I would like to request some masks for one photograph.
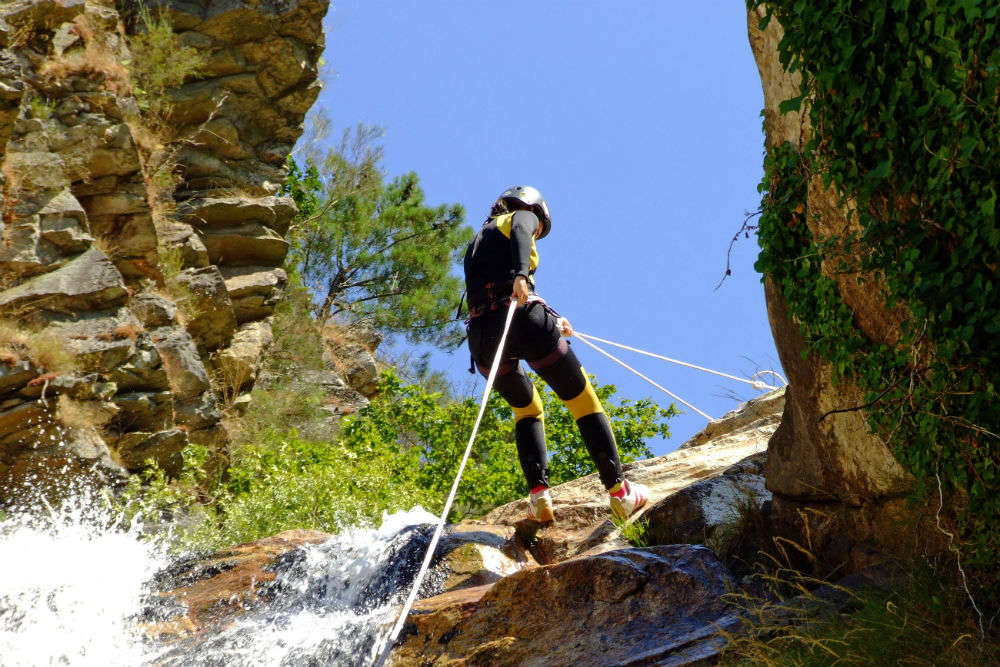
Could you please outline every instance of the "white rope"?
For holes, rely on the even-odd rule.
[[[714,421],[712,417],[665,388],[648,377],[612,355],[596,345],[592,343],[577,332],[574,332],[574,336],[578,337],[582,342],[611,359],[625,368],[664,392],[681,403],[690,408],[710,421]]]
[[[775,371],[768,369],[758,371],[758,372],[751,376],[751,380],[762,374],[770,374],[774,376],[780,380],[786,388],[790,383],[781,375]]]
[[[406,602],[403,606],[392,630],[380,647],[375,667],[381,667],[387,658],[404,625],[424,577],[428,570],[437,545],[443,531],[447,516],[456,495],[459,484],[471,452],[473,443],[486,407],[489,394],[498,372],[503,350],[515,310],[518,304],[517,299],[512,299],[492,366],[488,375],[480,406],[468,443],[450,492],[420,569],[415,579]]]
[[[594,336],[577,332],[573,334],[583,339],[589,339],[641,354],[659,359],[676,364],[752,385],[756,389],[760,390],[764,389],[773,390],[778,388],[760,381],[750,380],[671,358],[615,342]]]

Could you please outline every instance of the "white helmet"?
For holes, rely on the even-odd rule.
[[[542,238],[548,234],[551,228],[551,218],[546,201],[538,190],[531,186],[514,186],[505,190],[498,198],[496,203],[506,202],[512,204],[519,209],[525,208],[532,211],[538,216],[541,226],[541,231],[538,238]]]

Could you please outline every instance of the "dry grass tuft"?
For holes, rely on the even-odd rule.
[[[140,324],[124,324],[115,328],[112,333],[113,337],[118,340],[129,339],[135,341],[140,334],[145,332],[145,328]]]
[[[250,364],[224,356],[214,352],[211,356],[212,368],[211,378],[213,386],[216,390],[224,406],[228,409],[239,395],[243,394],[254,378],[254,371]]]
[[[197,300],[187,285],[180,281],[179,277],[184,268],[182,253],[179,247],[161,245],[158,249],[158,262],[161,275],[163,280],[162,291],[156,290],[162,295],[172,300],[178,306],[177,317],[178,323],[183,326],[194,319],[200,314],[197,304]]]
[[[76,370],[76,363],[72,355],[67,351],[65,339],[50,330],[32,331],[10,320],[2,320],[0,324],[0,353],[10,364],[25,360],[49,373],[63,374]]]
[[[832,665],[847,667],[867,667],[873,665],[904,665],[916,667],[973,667],[1000,664],[1000,637],[996,632],[980,637],[976,618],[958,582],[941,571],[941,564],[925,562],[911,564],[907,569],[910,577],[893,582],[891,586],[849,588],[816,580],[791,571],[771,573],[769,584],[799,594],[793,598],[788,596],[763,600],[739,595],[735,601],[745,621],[744,635],[723,634],[729,643],[718,664],[724,667],[826,667]]]
[[[99,38],[104,33],[93,28],[87,15],[76,17],[72,31],[83,41],[84,49],[72,49],[60,56],[47,59],[39,71],[40,78],[50,82],[57,83],[73,76],[83,76],[89,79],[101,82],[102,87],[117,96],[124,96],[134,94],[128,70],[111,48],[109,44]]]
[[[110,261],[114,262],[120,257],[122,252],[119,244],[116,239],[109,236],[95,236],[92,245],[103,253]]]

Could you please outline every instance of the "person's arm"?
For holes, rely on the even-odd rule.
[[[510,237],[512,256],[512,271],[515,276],[520,275],[528,278],[530,271],[530,259],[533,240],[540,223],[536,215],[529,211],[516,211],[512,217]]]
[[[529,211],[517,211],[512,218],[510,238],[512,254],[512,270],[514,274],[513,297],[517,299],[520,305],[524,305],[531,293],[528,278],[530,271],[530,259],[533,240],[540,223],[536,215]]]

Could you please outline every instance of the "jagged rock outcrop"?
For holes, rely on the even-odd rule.
[[[142,30],[138,4],[129,0],[22,0],[0,4],[0,186],[2,190],[2,242],[0,246],[0,317],[28,332],[54,334],[74,359],[58,366],[12,352],[3,377],[0,411],[7,415],[0,433],[0,488],[8,488],[22,457],[38,459],[31,422],[58,423],[57,400],[63,389],[51,382],[45,395],[30,396],[26,385],[40,376],[88,376],[114,390],[102,402],[113,407],[114,416],[86,431],[90,447],[64,446],[69,459],[100,449],[112,468],[136,470],[148,456],[171,468],[188,438],[226,450],[220,399],[229,397],[230,387],[211,386],[230,371],[246,375],[238,389],[247,389],[270,339],[269,319],[288,279],[281,268],[289,244],[282,237],[296,211],[291,199],[278,195],[284,180],[284,160],[302,130],[302,122],[319,89],[316,64],[323,47],[322,21],[328,0],[210,2],[174,0],[149,3],[164,8],[182,45],[198,50],[204,65],[159,100],[159,119],[148,116],[149,100],[138,100],[128,63],[144,55],[129,53],[129,35]]]
[[[383,337],[372,327],[362,321],[349,326],[332,323],[328,323],[323,329],[324,357],[326,364],[339,372],[352,389],[369,398],[376,392],[379,367],[374,354]]]
[[[789,384],[782,423],[768,447],[767,487],[773,494],[774,516],[788,536],[811,549],[818,557],[845,564],[856,571],[870,562],[874,552],[919,553],[925,532],[914,527],[921,519],[906,507],[905,497],[914,480],[895,459],[882,439],[870,432],[864,409],[851,409],[864,404],[863,392],[852,380],[835,381],[833,364],[808,351],[797,322],[792,318],[780,292],[770,280],[764,280],[770,325]],[[794,147],[804,146],[812,133],[806,107],[781,114],[779,103],[799,95],[799,74],[786,72],[777,58],[782,32],[779,20],[772,20],[763,32],[759,28],[763,7],[748,14],[749,39],[763,84],[766,145],[772,147],[788,142]],[[825,260],[820,270],[836,282],[840,298],[853,313],[856,326],[874,343],[892,344],[898,337],[903,314],[885,306],[884,291],[877,276],[865,276],[864,285],[857,282],[858,274],[839,269],[836,255]],[[848,216],[837,192],[824,185],[818,174],[808,182],[806,223],[818,242],[858,230],[856,219]]]

